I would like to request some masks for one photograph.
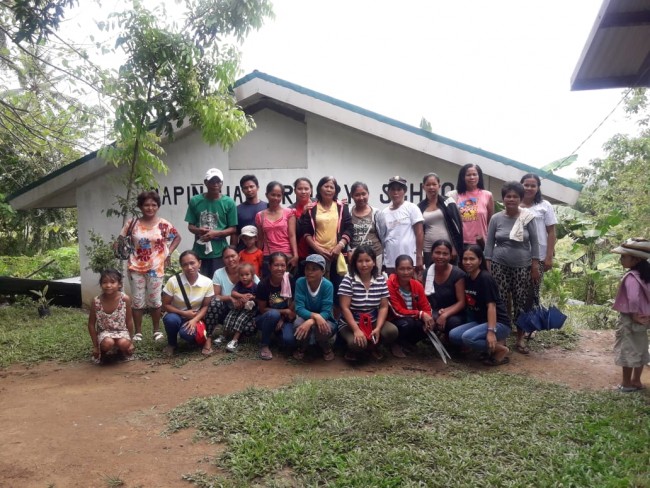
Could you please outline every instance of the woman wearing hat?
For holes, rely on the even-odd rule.
[[[417,274],[421,273],[423,268],[423,216],[417,205],[405,200],[405,196],[407,188],[406,180],[399,176],[394,176],[388,180],[388,193],[391,204],[378,213],[376,221],[378,235],[384,246],[384,263],[389,274],[395,273],[394,263],[399,255],[408,255],[413,259]]]
[[[650,361],[650,355],[648,351],[648,327],[650,327],[650,262],[650,241],[643,239],[630,239],[611,251],[621,255],[620,260],[622,266],[629,270],[623,277],[613,307],[619,314],[614,350],[616,354],[615,364],[622,367],[622,383],[617,387],[620,392],[632,392],[642,389],[641,376],[645,364]]]
[[[295,359],[302,360],[309,342],[313,341],[318,344],[322,351],[323,357],[326,361],[334,360],[334,353],[329,339],[335,334],[337,328],[333,313],[333,284],[324,277],[326,262],[322,255],[312,254],[307,257],[304,264],[305,276],[297,280],[295,291],[295,311],[297,316],[294,322],[294,333],[298,346],[293,355]]]

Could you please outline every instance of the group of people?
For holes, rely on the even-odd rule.
[[[242,338],[260,333],[260,358],[270,360],[274,356],[270,348],[275,340],[297,359],[302,359],[311,344],[318,347],[325,361],[333,359],[334,335],[345,350],[345,358],[351,362],[366,354],[381,359],[384,345],[397,357],[403,357],[432,331],[453,350],[482,352],[485,365],[507,364],[510,351],[505,343],[518,316],[539,302],[539,287],[543,272],[552,266],[556,219],[551,205],[541,197],[539,176],[527,173],[520,181],[504,183],[501,193],[505,209],[495,214],[493,196],[485,187],[481,168],[473,163],[460,168],[456,190],[442,196],[440,178],[434,173],[426,174],[421,182],[427,197],[417,205],[406,200],[407,180],[397,175],[386,182],[390,205],[380,210],[369,205],[369,186],[359,181],[350,186],[351,205],[339,198],[341,189],[335,177],[322,177],[314,189],[309,178],[301,177],[294,182],[295,204],[283,208],[284,185],[274,180],[266,185],[265,202],[258,197],[259,183],[254,175],[245,175],[239,183],[246,200],[239,205],[222,193],[223,173],[215,167],[207,171],[204,181],[207,192],[191,197],[185,218],[189,230],[195,237],[194,247],[179,254],[181,271],[163,283],[165,267],[181,239],[173,224],[157,215],[161,202],[157,192],[143,192],[137,197],[141,216],[128,221],[120,233],[131,238],[135,249],[127,261],[132,298],[121,292],[122,277],[116,270],[106,270],[100,277],[102,292],[94,301],[88,324],[96,359],[116,348],[128,359],[133,355],[133,341],[142,340],[142,317],[145,310],[151,311],[154,341],[165,339],[159,325],[162,313],[169,355],[174,353],[179,339],[199,345],[204,355],[212,354],[217,346],[236,353]],[[517,330],[516,350],[524,355],[530,353],[522,330]]]

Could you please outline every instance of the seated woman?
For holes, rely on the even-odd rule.
[[[424,288],[420,282],[414,279],[414,266],[413,259],[407,255],[399,255],[394,264],[396,272],[389,277],[387,282],[389,293],[390,315],[391,321],[399,330],[399,338],[391,347],[391,351],[395,357],[402,358],[406,357],[401,347],[412,348],[419,341],[426,338],[425,330],[432,330],[434,325],[431,307],[424,292]]]
[[[197,323],[202,320],[206,313],[214,292],[211,280],[199,273],[201,263],[195,251],[187,250],[182,253],[179,260],[183,272],[174,276],[169,279],[164,287],[162,300],[163,308],[166,312],[163,321],[167,334],[168,345],[165,349],[165,353],[169,355],[173,354],[177,348],[178,335],[190,344],[198,344],[196,337]]]
[[[234,306],[237,299],[233,299],[231,294],[235,285],[239,280],[239,272],[240,258],[234,246],[229,246],[223,250],[222,258],[225,266],[214,272],[212,279],[214,295],[205,318],[207,333],[207,341],[203,349],[203,353],[207,355],[212,354],[212,337],[215,330],[219,324],[224,324],[226,318],[231,310],[236,307]],[[222,332],[214,342],[215,346],[220,346],[226,342],[226,336]],[[256,274],[253,279],[255,284],[259,284],[259,279]]]
[[[305,276],[297,280],[295,292],[295,310],[297,316],[294,323],[294,335],[298,345],[293,355],[294,359],[303,360],[307,345],[312,341],[318,344],[322,351],[325,361],[332,361],[335,357],[329,340],[336,332],[337,328],[333,313],[333,286],[331,282],[324,278],[326,263],[325,258],[317,254],[312,254],[306,258],[304,269]]]
[[[257,289],[256,301],[260,315],[255,320],[257,328],[261,331],[260,351],[259,355],[262,360],[271,360],[273,356],[269,347],[272,335],[277,332],[281,332],[284,346],[290,348],[295,346],[294,330],[293,323],[296,317],[293,300],[295,289],[295,282],[287,271],[288,257],[279,251],[269,255],[270,276],[261,281]]]
[[[375,359],[384,359],[378,347],[381,340],[387,345],[393,344],[397,340],[399,332],[395,325],[387,321],[389,292],[384,276],[380,274],[376,264],[376,257],[372,248],[364,244],[355,249],[350,260],[349,273],[343,278],[338,292],[341,311],[341,317],[339,321],[339,333],[346,344],[347,348],[345,359],[351,361],[357,360],[357,353],[369,350]],[[369,339],[359,325],[370,324],[371,330]]]
[[[443,339],[447,338],[450,331],[466,322],[465,317],[465,272],[456,266],[451,264],[453,249],[451,242],[441,239],[432,244],[431,262],[433,263],[428,269],[425,289],[433,314],[436,330],[443,334]]]
[[[463,266],[467,274],[465,279],[466,299],[466,311],[470,322],[455,328],[449,334],[449,340],[454,345],[489,353],[483,364],[491,366],[496,366],[508,363],[510,358],[506,355],[511,351],[505,346],[505,341],[510,333],[510,320],[499,294],[499,290],[495,281],[487,270],[483,252],[479,245],[471,245],[464,252],[462,258]]]

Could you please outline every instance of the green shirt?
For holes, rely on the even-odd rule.
[[[220,198],[213,200],[206,198],[205,194],[199,194],[191,198],[185,217],[185,221],[198,227],[206,227],[212,230],[224,230],[230,227],[236,227],[238,223],[236,204],[233,199],[225,195],[221,195]],[[205,253],[205,246],[198,242],[199,238],[195,235],[195,241],[193,249],[201,259],[207,258],[208,259],[220,258],[224,250],[228,245],[228,237],[223,237],[212,240],[212,253]]]

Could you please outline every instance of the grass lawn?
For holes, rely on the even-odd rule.
[[[643,396],[601,392],[579,392],[512,375],[456,373],[453,378],[380,376],[376,377],[302,382],[279,390],[252,389],[225,397],[197,398],[169,412],[170,431],[196,427],[198,437],[224,446],[215,461],[220,474],[215,477],[199,471],[184,477],[201,487],[293,486],[374,487],[423,486],[458,487],[478,486],[649,487],[648,467],[650,439],[650,407]]]

